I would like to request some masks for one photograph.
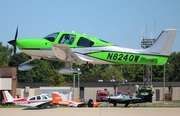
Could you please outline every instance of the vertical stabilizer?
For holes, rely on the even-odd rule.
[[[57,92],[53,92],[52,95],[52,103],[55,104],[60,104],[58,103],[62,101],[60,94]]]
[[[9,103],[14,101],[14,99],[8,91],[2,91],[2,92],[4,99],[5,103]]]
[[[161,33],[156,40],[154,44],[150,47],[146,49],[146,53],[147,52],[151,54],[163,55],[168,56],[171,54],[171,49],[174,42],[175,36],[176,38],[177,30],[175,29],[165,29],[165,30],[161,32]]]

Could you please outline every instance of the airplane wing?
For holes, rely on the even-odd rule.
[[[15,102],[15,105],[24,106],[35,107],[42,108],[46,108],[46,107],[51,105],[51,101],[43,101],[45,102],[41,101],[43,102],[38,101],[40,102],[33,100],[35,101],[27,101]]]
[[[66,44],[56,44],[52,46],[52,50],[55,56],[60,60],[72,63],[81,64],[84,62],[86,62],[86,59],[78,56],[69,48],[68,49],[68,45]]]
[[[46,102],[41,102],[37,105],[35,105],[35,107],[42,108],[46,108],[46,107],[51,105],[53,103],[50,101]]]
[[[84,107],[88,104],[86,102],[82,102],[72,101],[60,101],[58,104],[60,105],[74,107]]]
[[[87,105],[87,102],[81,102],[77,99],[75,100],[73,100],[72,104],[74,105],[72,106],[79,107],[83,107]]]
[[[87,103],[81,102],[74,102],[70,104],[69,105],[69,106],[74,107],[84,107],[88,104]]]

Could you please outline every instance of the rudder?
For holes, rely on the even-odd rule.
[[[59,104],[60,101],[62,101],[60,94],[57,92],[53,92],[52,95],[52,103],[55,104]]]
[[[174,42],[175,36],[176,38],[177,30],[175,29],[165,29],[165,30],[161,32],[161,33],[156,40],[154,44],[150,47],[146,49],[146,52],[151,53],[149,54],[154,54],[168,56],[170,55],[172,46]]]
[[[14,99],[8,91],[2,91],[3,97],[4,97],[4,101],[5,103],[9,103],[14,101]]]

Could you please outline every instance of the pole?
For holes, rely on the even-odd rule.
[[[78,90],[79,100],[80,98],[80,84],[79,75],[79,71],[78,74]]]
[[[166,68],[164,63],[164,72],[163,85],[163,99],[165,102],[165,69],[166,71],[165,67]]]
[[[75,98],[75,75],[74,73],[73,84],[73,101]]]
[[[151,86],[152,84],[152,64],[151,66]]]

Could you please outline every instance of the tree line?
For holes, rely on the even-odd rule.
[[[144,73],[144,65],[134,65],[118,64],[106,65],[108,64],[96,65],[91,65],[87,66],[86,64],[82,65],[73,65],[74,70],[75,69],[80,68],[80,69],[82,73],[80,77],[81,82],[97,82],[98,80],[102,80],[105,82],[110,82],[113,76],[117,83],[118,82],[122,82],[123,80],[127,80],[131,82],[137,82],[137,81],[141,82],[143,81]],[[64,86],[69,84],[67,83],[72,83],[73,81],[73,76],[69,76],[60,74],[59,71],[60,68],[64,67],[64,63],[62,62],[55,61],[41,60],[35,60],[31,62],[28,64],[35,66],[36,66],[36,68],[26,71],[21,71],[17,70],[17,74],[18,82],[46,82],[50,83],[51,86]],[[0,43],[0,66],[4,66],[17,67],[22,63],[30,59],[30,56],[27,55],[21,52],[17,53],[15,57],[13,57],[13,48],[12,48],[8,46],[3,46],[1,42]],[[172,52],[165,66],[166,81],[180,81],[180,52]],[[156,82],[159,81],[163,81],[164,68],[164,64],[163,66],[152,66],[152,71],[150,71],[150,74],[152,74],[152,81]]]

